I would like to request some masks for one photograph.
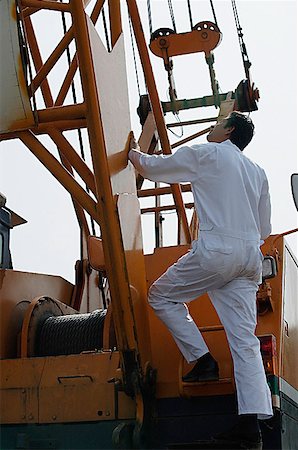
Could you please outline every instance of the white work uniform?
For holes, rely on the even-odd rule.
[[[184,302],[188,302],[207,292],[225,329],[233,359],[239,414],[256,414],[263,419],[272,416],[271,394],[268,387],[261,357],[259,339],[255,336],[256,318],[256,292],[261,281],[262,255],[259,247],[261,241],[271,233],[270,216],[270,202],[267,179],[264,170],[246,157],[229,139],[221,143],[211,143],[182,147],[172,155],[147,155],[135,150],[129,151],[129,158],[140,174],[150,180],[168,183],[191,182],[195,206],[199,219],[199,238],[192,243],[192,249],[165,272],[151,287],[149,293],[149,302],[158,316],[168,327],[185,359],[189,362],[195,361],[209,351],[198,328],[191,317]]]

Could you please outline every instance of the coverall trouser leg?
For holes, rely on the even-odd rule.
[[[214,306],[225,329],[233,359],[238,401],[238,414],[258,413],[260,419],[272,416],[271,398],[270,391],[267,384],[260,352],[259,342],[254,333],[256,325],[256,293],[258,286],[256,272],[256,268],[260,263],[260,259],[253,261],[257,257],[251,252],[246,263],[246,276],[239,276],[241,262],[237,256],[237,251],[232,258],[227,249],[217,255],[213,262],[209,260],[202,242],[199,242],[194,249],[181,258],[162,275],[151,287],[149,293],[149,302],[157,315],[165,324],[172,334],[182,354],[188,362],[194,361],[209,351],[199,330],[189,313],[185,303],[190,301],[207,292]],[[245,254],[243,245],[240,241],[238,252],[239,256]]]
[[[222,288],[207,292],[217,312],[226,333],[233,361],[239,414],[258,414],[258,419],[265,419],[272,416],[272,409],[271,394],[267,382],[260,350],[260,344],[259,339],[255,336],[256,320],[256,283],[245,279],[239,278],[230,282]]]

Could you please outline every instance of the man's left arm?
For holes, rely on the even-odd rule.
[[[168,155],[148,155],[141,152],[137,149],[131,149],[129,152],[128,157],[136,169],[143,177],[156,182],[174,183],[185,182],[192,182],[198,175],[199,156],[197,151],[191,147],[185,146],[177,150],[174,154]]]

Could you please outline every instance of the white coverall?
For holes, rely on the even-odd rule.
[[[259,339],[255,336],[256,318],[256,292],[261,281],[262,259],[259,243],[271,233],[270,216],[271,212],[267,178],[263,169],[246,157],[229,139],[221,143],[211,143],[182,147],[171,155],[147,155],[135,150],[129,151],[129,158],[139,173],[150,180],[168,183],[190,182],[200,225],[198,239],[192,243],[192,249],[165,272],[151,287],[149,293],[149,302],[159,318],[164,322],[171,332],[181,352],[188,362],[193,362],[209,351],[198,328],[191,317],[184,302],[188,302],[207,292],[225,329],[233,359],[239,414],[257,414],[261,420],[272,416],[271,394],[267,384],[260,352]]]

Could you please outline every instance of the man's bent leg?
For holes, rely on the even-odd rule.
[[[194,251],[192,250],[182,257],[163,274],[151,287],[149,291],[149,302],[156,314],[164,323],[168,328],[172,334],[180,350],[187,362],[192,362],[197,360],[209,351],[207,346],[198,328],[190,315],[187,307],[185,303],[193,300],[204,293],[208,290],[218,288],[224,284],[224,282],[215,270],[215,273],[206,270],[201,265],[201,244],[199,240]]]
[[[258,414],[258,418],[263,419],[271,417],[272,413],[271,395],[267,383],[260,351],[260,344],[258,339],[255,335],[256,319],[256,292],[258,286],[256,282],[243,278],[239,278],[232,281],[220,289],[208,292],[208,293],[225,329],[233,359],[238,403],[238,414]]]
[[[209,351],[207,346],[198,328],[190,315],[186,304],[182,303],[174,302],[170,300],[162,299],[156,295],[156,291],[153,285],[149,293],[149,303],[159,318],[167,327],[171,333],[179,349],[188,363],[194,362]]]

